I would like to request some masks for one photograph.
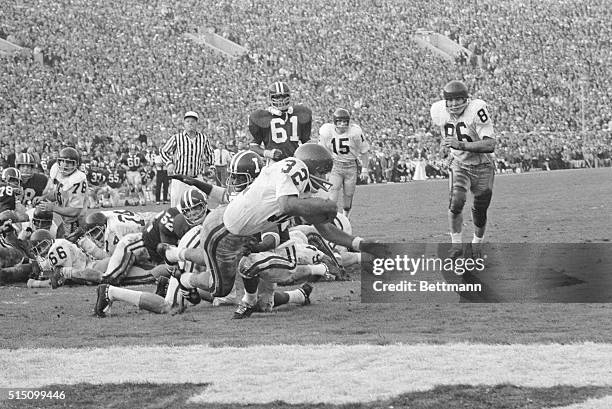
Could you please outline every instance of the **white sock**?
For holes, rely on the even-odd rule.
[[[251,306],[256,304],[258,296],[258,294],[257,292],[250,294],[252,293],[247,293],[245,290],[245,293],[243,297],[242,298],[242,302]]]
[[[454,233],[452,232],[450,233],[451,237],[451,242],[455,244],[456,243],[462,243],[462,232]]]
[[[310,274],[314,276],[324,276],[328,271],[328,267],[323,264],[316,264],[310,266]]]
[[[108,291],[108,296],[111,301],[115,301],[117,300],[126,302],[135,306],[139,307],[140,303],[141,293],[142,292],[133,290],[113,286],[109,286]]]
[[[298,289],[294,290],[288,291],[285,292],[289,295],[289,299],[288,303],[302,305],[305,301],[305,296],[302,290]]]
[[[484,236],[482,237],[478,237],[474,234],[472,241],[472,243],[474,243],[478,244],[483,242],[484,240]]]
[[[51,288],[50,280],[42,280],[28,279],[27,284],[27,288]]]

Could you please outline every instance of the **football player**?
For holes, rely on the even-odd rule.
[[[19,153],[15,159],[16,168],[19,170],[21,177],[21,194],[18,195],[18,199],[24,206],[28,206],[33,203],[41,197],[48,182],[48,177],[45,175],[36,171],[39,167],[34,158],[30,153]]]
[[[307,143],[296,149],[294,156],[265,167],[258,178],[245,190],[227,205],[213,210],[204,221],[201,240],[203,251],[190,249],[178,251],[170,248],[164,255],[170,262],[178,260],[190,260],[198,264],[207,263],[213,276],[213,296],[225,296],[232,290],[237,269],[244,279],[245,294],[234,318],[246,318],[254,311],[258,296],[257,291],[260,276],[268,282],[284,283],[293,282],[301,278],[307,279],[313,275],[322,276],[328,272],[327,265],[311,266],[298,266],[295,255],[287,245],[283,254],[277,246],[274,254],[260,260],[241,256],[250,251],[254,235],[282,227],[293,217],[298,216],[314,222],[317,229],[326,239],[345,246],[379,255],[385,255],[389,252],[384,245],[368,242],[359,237],[353,237],[336,228],[330,223],[337,214],[337,206],[332,200],[310,197],[319,188],[328,189],[329,185],[324,178],[333,166],[331,154],[319,144]],[[199,286],[185,281],[181,275],[181,283],[188,288]],[[212,194],[213,187],[204,193]]]
[[[99,208],[101,205],[99,198],[101,195],[100,193],[108,180],[109,172],[108,170],[101,166],[100,166],[98,161],[94,159],[90,163],[87,169],[87,178],[89,186],[88,192],[89,204],[89,208]]]
[[[129,234],[138,233],[143,229],[146,223],[145,219],[135,213],[125,210],[115,210],[111,211],[103,211],[91,213],[86,216],[84,225],[81,231],[85,234],[75,236],[76,244],[88,254],[97,258],[101,258],[112,255],[116,246],[122,238]]]
[[[180,202],[180,210],[174,206],[160,213],[146,225],[142,232],[130,234],[123,237],[117,244],[103,278],[104,282],[112,284],[120,283],[126,271],[134,264],[139,265],[161,264],[164,260],[157,252],[157,248],[160,243],[166,243],[172,245],[176,245],[181,237],[192,227],[202,221],[207,213],[207,201],[205,195],[197,189],[192,188],[184,192]]]
[[[329,180],[332,185],[330,192],[330,199],[337,202],[341,190],[343,194],[343,207],[344,215],[349,218],[357,181],[358,165],[361,164],[361,177],[367,177],[369,161],[368,154],[369,146],[363,135],[361,127],[351,122],[350,114],[346,109],[338,108],[333,112],[333,123],[323,124],[319,130],[319,143],[331,152],[333,159],[333,166]]]
[[[186,305],[185,300],[192,305],[196,305],[202,300],[196,289],[185,289],[174,276],[168,278],[160,277],[156,293],[152,293],[122,288],[108,284],[100,284],[97,289],[97,298],[94,311],[98,317],[106,317],[113,302],[122,301],[151,312],[159,314],[165,314],[171,312],[182,313]],[[189,248],[198,248],[200,244],[200,233],[202,226],[198,225],[191,228],[180,240],[178,244],[178,249]],[[194,273],[206,271],[206,266],[200,266],[190,262],[179,262],[177,268],[182,272]]]
[[[263,166],[263,162],[260,156],[252,151],[242,151],[235,155],[230,162],[228,178],[226,182],[227,190],[215,188],[214,192],[209,195],[210,200],[214,200],[215,196],[222,198],[225,204],[247,188],[259,175]],[[275,291],[276,284],[260,281],[259,290],[258,310],[269,311],[273,307],[290,302],[298,304],[308,304],[312,286],[304,285],[301,289],[288,291]],[[313,248],[306,243],[293,242],[295,243],[283,243],[279,251],[286,256],[288,247],[296,254],[297,263],[304,265],[320,264],[327,261],[324,254],[312,255]],[[267,255],[273,255],[266,251],[278,247],[281,241],[286,242],[289,238],[288,232],[278,232],[276,227],[274,232],[268,232],[262,235],[257,246],[258,257],[263,258]],[[208,300],[212,298],[213,306],[236,304],[236,288],[235,284],[228,295],[219,297],[207,296]],[[196,283],[204,284],[198,288],[205,291],[210,290],[209,276],[191,278],[188,272],[182,279]],[[191,178],[186,178],[179,176],[172,176],[172,178],[182,178],[184,182],[194,185],[204,190],[212,190],[212,186]],[[251,251],[256,250],[253,244]]]
[[[137,148],[135,144],[130,144],[128,153],[123,155],[121,162],[122,166],[126,171],[127,181],[130,194],[134,192],[137,194],[139,202],[142,206],[146,204],[143,188],[141,172],[147,161],[143,154],[137,151]]]
[[[100,283],[104,272],[109,262],[109,258],[93,260],[88,256],[75,244],[65,239],[54,239],[48,231],[40,229],[34,232],[31,237],[31,253],[35,256],[42,274],[50,278],[47,282],[36,280],[28,280],[28,287],[36,287],[49,286],[53,289],[63,285],[69,280],[73,283],[80,284]],[[144,269],[134,266],[125,273],[124,284],[147,284],[155,281],[152,275]]]
[[[109,172],[106,186],[101,187],[98,194],[103,196],[102,205],[104,207],[115,207],[120,205],[120,194],[122,189],[123,189],[126,178],[126,172],[121,166],[117,165],[113,166],[112,162],[109,166]]]
[[[44,200],[36,206],[42,211],[51,211],[62,216],[65,229],[67,235],[77,230],[86,210],[87,194],[88,185],[86,175],[78,169],[80,165],[80,156],[77,150],[71,147],[66,147],[60,151],[57,162],[52,166]]]
[[[433,124],[440,127],[442,135],[442,146],[450,149],[450,200],[448,213],[452,245],[449,256],[454,258],[462,256],[462,213],[468,190],[473,194],[472,216],[474,225],[473,246],[473,257],[480,258],[481,246],[485,233],[487,218],[487,212],[492,196],[495,168],[493,154],[496,144],[491,116],[484,101],[479,99],[470,99],[466,85],[460,81],[450,81],[443,87],[443,99],[433,104],[431,108],[431,116]]]
[[[258,109],[250,115],[248,127],[253,139],[250,145],[253,151],[273,162],[292,156],[299,145],[307,142],[311,139],[312,111],[304,105],[292,105],[290,90],[287,84],[283,82],[275,82],[268,88],[268,95],[270,106],[266,109]]]
[[[13,167],[9,167],[2,170],[0,185],[0,212],[7,210],[12,210],[16,212],[18,220],[12,220],[15,222],[27,221],[28,219],[25,213],[25,208],[17,201],[17,197],[21,194],[22,189],[21,182],[21,176],[19,170]]]

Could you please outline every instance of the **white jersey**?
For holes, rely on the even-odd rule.
[[[263,168],[260,174],[251,185],[233,199],[228,205],[224,213],[223,220],[225,226],[233,234],[247,236],[266,231],[270,231],[288,222],[290,217],[281,213],[278,201],[281,196],[305,196],[305,191],[309,183],[309,173],[307,167],[301,160],[291,157],[269,165]]]
[[[336,132],[335,125],[327,123],[322,125],[319,131],[319,144],[331,151],[334,162],[349,163],[355,163],[359,156],[368,152],[369,148],[369,144],[365,140],[362,130],[358,125],[354,124],[349,125],[347,132],[341,133]]]
[[[83,209],[86,207],[87,193],[87,179],[85,173],[79,170],[74,171],[70,176],[63,176],[59,170],[57,163],[52,166],[49,179],[53,182],[55,191],[55,199],[60,206],[66,207]],[[78,217],[65,217],[64,215],[63,219],[66,224],[76,221]]]
[[[71,268],[77,271],[85,270],[87,263],[92,260],[75,244],[65,239],[55,239],[51,247],[46,258],[48,259],[53,267]]]
[[[494,138],[494,133],[491,116],[486,107],[486,103],[482,100],[478,99],[469,100],[467,107],[460,116],[450,115],[446,107],[446,101],[442,100],[433,104],[431,108],[431,116],[433,124],[440,127],[443,137],[453,136],[459,140],[468,142],[479,141],[485,137]],[[451,154],[454,160],[464,164],[474,165],[482,163],[493,163],[493,158],[491,153],[476,153],[453,149],[451,147]]]
[[[107,217],[106,227],[104,237],[104,250],[109,254],[113,253],[117,244],[124,237],[128,234],[140,232],[144,228],[146,221],[141,216],[126,210],[113,210],[111,211],[102,211],[101,213]]]

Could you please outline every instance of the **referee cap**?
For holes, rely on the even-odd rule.
[[[196,112],[192,111],[189,111],[185,113],[184,118],[185,119],[189,117],[191,117],[195,119],[197,121],[199,118],[198,114]]]

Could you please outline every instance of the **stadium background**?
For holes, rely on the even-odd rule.
[[[70,138],[90,157],[112,155],[140,137],[152,150],[180,127],[183,112],[197,108],[209,135],[237,147],[247,139],[245,128],[248,112],[265,104],[262,93],[270,82],[283,77],[294,91],[294,99],[314,109],[316,130],[335,106],[348,106],[375,146],[382,173],[395,162],[423,157],[438,167],[439,142],[429,123],[429,107],[448,78],[464,78],[474,95],[489,102],[500,137],[499,160],[519,169],[609,166],[611,140],[610,73],[610,6],[605,0],[581,2],[392,2],[388,1],[292,2],[89,2],[83,1],[7,2],[0,15],[0,35],[28,49],[2,58],[0,134],[3,160],[13,152],[33,149],[44,160]],[[351,282],[321,286],[310,309],[287,309],[237,327],[227,319],[230,310],[193,310],[179,318],[154,316],[125,309],[108,321],[90,318],[94,290],[81,288],[31,292],[14,286],[0,289],[2,323],[0,361],[1,387],[41,387],[55,384],[69,392],[66,407],[181,407],[187,399],[208,389],[210,401],[249,403],[280,407],[290,404],[265,404],[279,399],[298,405],[356,402],[353,407],[565,407],[610,407],[612,377],[609,371],[608,305],[572,305],[430,306],[418,311],[409,305],[367,306],[359,304],[358,284]],[[610,169],[594,169],[499,177],[491,213],[490,242],[610,241]],[[433,181],[423,184],[360,187],[354,212],[356,232],[387,240],[445,241],[445,182]],[[482,57],[453,65],[415,46],[409,36],[418,28],[445,33]],[[211,29],[250,49],[247,58],[229,60],[185,38],[184,34]],[[183,350],[141,350],[132,346],[197,345]],[[21,407],[54,403],[3,401],[2,405]],[[346,346],[376,346],[371,353]],[[378,358],[380,372],[368,372]],[[420,356],[424,367],[409,363]],[[388,371],[398,383],[379,375]],[[379,180],[393,180],[393,170]],[[391,356],[376,348],[391,347]],[[368,381],[350,376],[360,372]]]

